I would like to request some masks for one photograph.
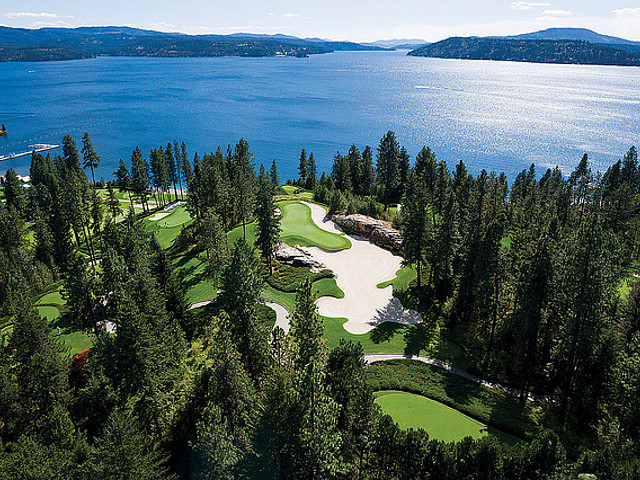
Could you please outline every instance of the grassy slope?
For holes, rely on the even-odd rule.
[[[542,413],[543,407],[528,402],[524,409],[519,404],[517,398],[501,392],[481,386],[433,366],[419,362],[406,360],[391,361],[375,363],[366,370],[367,380],[374,390],[399,390],[423,395],[443,403],[472,417],[492,427],[522,438],[531,438],[537,431],[536,421]]]
[[[405,429],[412,428],[423,428],[432,439],[447,442],[458,442],[468,435],[477,440],[489,433],[508,443],[516,443],[519,439],[492,428],[462,413],[455,409],[427,397],[407,392],[389,390],[375,392],[376,402],[381,408],[384,413],[391,415],[401,428]]]
[[[317,246],[326,250],[335,251],[346,249],[351,247],[351,243],[346,236],[328,232],[319,228],[311,218],[311,211],[309,207],[297,201],[290,201],[286,202],[280,202],[278,205],[281,211],[281,240],[289,245],[312,246]]]

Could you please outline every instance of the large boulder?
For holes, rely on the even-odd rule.
[[[353,214],[349,215],[333,215],[332,220],[344,230],[353,233],[366,237],[378,245],[387,246],[397,250],[402,250],[402,234],[397,230],[392,227],[390,223],[385,221],[359,214]]]
[[[322,263],[314,259],[312,255],[305,249],[299,246],[289,246],[281,242],[274,253],[274,257],[277,262],[295,267],[305,267],[310,268],[311,272],[318,273],[326,268]]]

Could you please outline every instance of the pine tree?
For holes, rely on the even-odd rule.
[[[326,354],[326,342],[323,337],[324,327],[324,323],[318,314],[311,282],[308,277],[301,285],[296,295],[296,306],[290,320],[290,336],[293,347],[294,362],[298,369],[302,369],[306,365],[314,358],[319,362],[323,362]]]
[[[299,176],[299,183],[304,186],[308,173],[308,163],[306,151],[303,147],[300,154],[298,170]]]
[[[308,163],[306,183],[305,188],[309,190],[314,190],[316,186],[317,182],[317,168],[313,152],[310,152],[308,159]]]
[[[233,197],[235,201],[236,213],[243,226],[243,238],[246,238],[246,223],[253,210],[255,198],[255,174],[252,163],[252,155],[249,149],[249,144],[242,138],[236,145],[232,157],[231,167],[233,181],[232,188],[234,192]]]
[[[276,188],[279,186],[280,180],[278,175],[278,171],[276,161],[277,160],[273,159],[269,173],[270,179],[274,188]]]
[[[14,208],[19,215],[24,215],[26,207],[26,194],[21,182],[16,173],[12,168],[9,168],[5,175],[5,188],[4,192],[7,205]]]
[[[171,480],[176,478],[166,467],[167,458],[152,444],[149,437],[139,430],[134,424],[134,420],[125,414],[117,411],[109,419],[100,438],[96,440],[96,447],[90,451],[89,460],[87,464],[87,476],[108,480],[136,479],[141,480]]]
[[[214,284],[217,284],[218,279],[224,265],[228,256],[228,249],[227,238],[220,217],[215,212],[214,208],[207,209],[202,217],[202,222],[200,238],[202,246],[207,253],[207,257],[209,266],[208,271],[210,278],[214,279]]]
[[[83,159],[83,168],[90,168],[92,175],[92,183],[95,187],[95,182],[94,169],[98,168],[101,160],[99,155],[95,151],[90,137],[88,132],[85,132],[82,139],[83,145],[82,149]]]
[[[398,143],[393,132],[390,131],[385,134],[381,140],[378,148],[377,165],[377,182],[381,189],[383,202],[386,210],[399,184],[400,178],[400,170],[399,166],[400,160],[400,152]]]
[[[219,296],[219,302],[230,316],[230,323],[228,327],[249,372],[253,375],[257,375],[264,369],[267,353],[267,337],[258,323],[256,306],[259,301],[263,282],[259,270],[259,266],[253,249],[241,238],[235,243],[228,263],[223,273],[222,280],[222,291]]]
[[[370,146],[366,146],[362,153],[362,179],[360,187],[362,195],[372,195],[375,182],[375,171],[373,165],[373,158],[372,151]]]
[[[345,468],[340,453],[342,442],[342,437],[337,427],[339,407],[327,392],[324,382],[324,375],[321,362],[312,356],[299,375],[297,390],[299,394],[299,401],[302,411],[299,439],[299,452],[295,461],[298,465],[295,478],[314,480],[334,477],[344,472]]]
[[[148,162],[143,158],[140,149],[136,147],[132,153],[131,160],[132,168],[131,166],[132,188],[135,194],[140,198],[143,205],[148,212],[147,197],[149,186],[149,175],[148,177],[149,167]]]
[[[416,265],[417,269],[417,282],[419,288],[422,284],[422,266],[424,262],[427,251],[432,242],[433,227],[425,190],[425,184],[417,176],[414,171],[410,177],[406,199],[402,211],[403,255],[405,265]]]
[[[264,174],[258,178],[258,186],[256,212],[258,222],[256,232],[256,243],[269,267],[270,273],[272,273],[272,258],[279,242],[280,234],[280,218],[276,213],[276,208],[273,196],[273,187],[268,177]]]

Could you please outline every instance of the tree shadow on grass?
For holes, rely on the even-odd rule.
[[[373,343],[378,344],[385,342],[389,342],[394,336],[403,332],[406,330],[407,326],[398,323],[392,322],[387,321],[379,325],[370,332],[370,338]]]
[[[408,326],[404,335],[404,339],[406,343],[404,353],[408,355],[419,355],[423,350],[427,350],[432,342],[436,331],[436,325],[426,321],[419,324]]]

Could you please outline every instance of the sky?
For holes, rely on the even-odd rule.
[[[108,0],[22,0],[18,2],[0,1],[0,24],[15,27],[37,28],[47,26],[69,27],[107,25],[123,25],[157,30],[195,34],[227,34],[241,32],[272,34],[279,33],[304,37],[316,37],[363,42],[394,38],[413,38],[436,41],[452,36],[510,35],[529,32],[551,27],[585,27],[601,33],[640,41],[640,0],[390,0],[274,0]]]

